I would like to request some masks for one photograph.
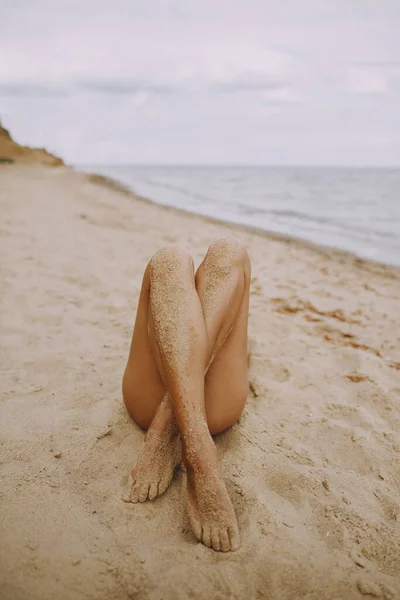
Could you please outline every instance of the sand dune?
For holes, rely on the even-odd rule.
[[[144,202],[100,179],[63,169],[15,167],[0,167],[2,315],[1,481],[0,506],[0,597],[5,600],[138,599],[284,599],[348,600],[372,597],[393,600],[400,597],[400,330],[399,321],[400,271],[346,255],[231,227]],[[190,529],[184,502],[184,473],[179,469],[169,492],[153,503],[127,506],[120,498],[144,436],[122,407],[120,382],[128,351],[143,268],[160,245],[178,243],[190,250],[198,264],[212,239],[233,233],[247,243],[253,266],[250,321],[251,381],[247,408],[239,423],[217,439],[223,472],[238,518],[243,546],[236,554],[218,554],[196,542]]]

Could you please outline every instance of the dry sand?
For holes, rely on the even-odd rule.
[[[236,554],[218,554],[194,541],[182,497],[185,474],[179,470],[168,493],[153,503],[129,506],[119,499],[143,439],[143,432],[130,421],[122,405],[120,383],[128,351],[142,274],[147,261],[159,246],[177,242],[192,252],[197,265],[214,238],[231,234],[234,228],[141,201],[109,184],[68,169],[0,167],[2,331],[0,590],[1,600],[148,599],[319,599],[400,598],[400,526],[399,522],[400,438],[399,402],[400,396],[400,270],[364,262],[348,255],[235,229],[235,235],[247,243],[253,266],[250,326],[251,354],[251,390],[247,407],[239,423],[217,439],[224,475],[238,518],[243,546]]]

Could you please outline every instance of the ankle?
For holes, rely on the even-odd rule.
[[[217,462],[217,449],[211,436],[209,433],[205,436],[192,436],[188,439],[187,437],[182,440],[183,461],[188,471],[200,471],[207,470]]]
[[[157,443],[162,440],[164,442],[172,442],[175,438],[179,437],[179,431],[174,423],[159,423],[151,425],[146,434],[146,440],[157,442]]]
[[[179,434],[179,433],[173,413],[165,410],[158,412],[152,422],[148,430],[148,435],[156,437],[170,438],[171,439]]]

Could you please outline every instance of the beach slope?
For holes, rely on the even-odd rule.
[[[1,252],[1,362],[0,597],[4,600],[145,599],[154,600],[219,599],[320,600],[400,597],[400,412],[399,270],[363,261],[352,256],[217,223],[145,202],[106,180],[65,169],[13,166],[0,166]],[[247,407],[239,423],[216,439],[223,472],[238,518],[242,542],[238,553],[219,554],[195,542],[185,510],[185,474],[179,469],[168,492],[155,502],[142,505],[123,504],[121,495],[145,434],[127,416],[121,400],[121,379],[127,356],[143,271],[152,254],[163,244],[180,244],[192,253],[197,265],[214,238],[233,234],[247,244],[252,262],[250,331],[250,387]]]

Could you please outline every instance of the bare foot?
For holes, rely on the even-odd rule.
[[[239,547],[239,532],[236,517],[224,483],[219,473],[216,451],[213,441],[211,439],[212,448],[209,443],[207,450],[202,450],[200,460],[194,459],[185,460],[187,471],[188,508],[189,517],[192,528],[197,539],[207,546],[219,551],[236,551]]]
[[[172,435],[168,432],[160,432],[149,430],[136,463],[130,474],[130,485],[127,494],[123,497],[123,501],[132,503],[143,502],[147,500],[153,500],[164,493],[170,485],[173,475],[175,467],[180,459],[180,438],[176,433]]]

